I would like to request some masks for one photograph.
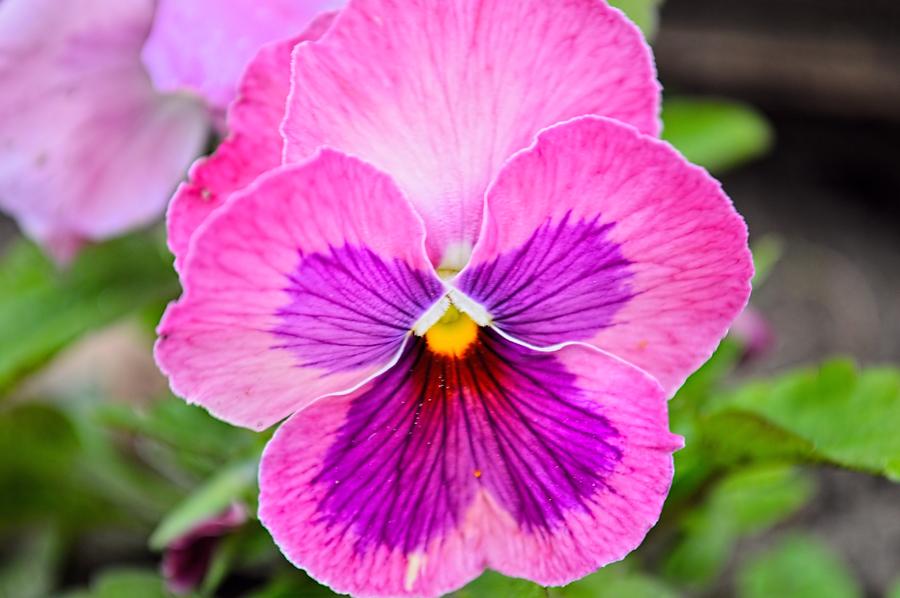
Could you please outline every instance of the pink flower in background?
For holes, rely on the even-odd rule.
[[[0,81],[3,85],[0,107],[0,208],[16,218],[25,233],[44,245],[60,262],[68,259],[86,242],[107,239],[151,222],[161,214],[174,187],[205,144],[211,121],[233,97],[235,85],[250,58],[268,41],[296,35],[308,26],[317,12],[337,2],[229,2],[226,10],[219,3],[206,1],[92,0],[77,3],[60,0],[7,0],[0,4]],[[284,97],[272,123],[235,119],[233,135],[240,136],[241,125],[274,131],[283,114]],[[142,50],[156,87],[151,82],[141,60]],[[208,103],[192,97],[183,91],[196,92]],[[286,45],[288,54],[296,39]]]
[[[757,360],[771,351],[776,343],[776,335],[772,326],[764,315],[752,305],[748,305],[744,311],[736,318],[730,330],[730,334],[741,344],[741,350],[740,363],[745,364]]]
[[[199,153],[207,136],[207,118],[203,106],[187,97],[163,96],[155,92],[140,63],[140,52],[153,17],[153,0],[4,0],[0,5],[0,171],[0,208],[16,218],[25,233],[42,244],[60,260],[67,260],[83,242],[108,238],[152,221],[162,212],[171,191],[191,159]]]
[[[198,226],[234,192],[249,184],[261,174],[281,164],[284,141],[279,130],[290,88],[291,56],[293,49],[298,43],[317,39],[328,29],[334,17],[334,13],[326,13],[313,21],[306,30],[291,38],[270,43],[261,49],[247,68],[239,85],[239,96],[229,107],[227,115],[227,128],[229,133],[212,156],[198,160],[191,169],[188,181],[179,187],[169,207],[168,218],[168,244],[176,258],[175,265],[179,270],[186,257],[190,239]]]
[[[260,470],[260,517],[288,559],[325,584],[358,596],[438,595],[461,586],[488,568],[548,585],[564,584],[628,554],[656,522],[672,478],[672,453],[681,442],[667,430],[666,398],[708,357],[748,299],[751,270],[746,228],[716,181],[657,138],[659,94],[649,50],[635,27],[600,1],[362,0],[351,2],[321,38],[296,46],[284,130],[286,166],[252,160],[254,139],[270,153],[280,145],[274,133],[244,127],[247,136],[196,167],[169,212],[169,226],[185,292],[160,323],[156,357],[176,393],[230,422],[260,430],[290,416],[266,448]],[[244,104],[230,115],[244,122],[272,123],[288,87],[288,47],[276,44],[263,51],[246,73]]]
[[[269,42],[297,35],[321,12],[337,8],[344,4],[343,0],[203,0],[159,0],[153,28],[143,52],[143,58],[154,84],[160,91],[171,92],[189,90],[203,97],[212,108],[223,111],[235,97],[238,83],[247,65],[261,47]]]

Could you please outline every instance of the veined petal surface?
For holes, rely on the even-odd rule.
[[[241,80],[238,95],[228,108],[227,123],[228,135],[211,156],[198,160],[191,169],[188,180],[179,187],[171,202],[167,216],[168,244],[176,259],[176,267],[180,270],[187,255],[190,239],[197,228],[209,215],[222,205],[230,194],[247,186],[263,173],[280,165],[282,160],[283,139],[279,131],[290,86],[291,54],[294,47],[301,42],[317,39],[331,24],[334,14],[326,13],[313,21],[304,33],[294,37],[270,43],[262,48],[249,64]]]
[[[264,429],[323,395],[352,388],[392,362],[409,335],[412,326],[445,291],[424,254],[422,223],[388,177],[359,161],[325,149],[306,164],[285,166],[268,174],[230,200],[203,224],[194,239],[182,279],[185,291],[181,300],[170,306],[160,326],[155,356],[176,394],[205,407],[225,421],[255,429]]]
[[[437,596],[463,585],[488,568],[548,585],[564,584],[622,557],[636,547],[656,520],[672,479],[672,453],[682,442],[668,432],[665,399],[659,384],[637,369],[587,346],[572,346],[555,353],[540,353],[505,340],[491,329],[481,329],[478,340],[462,358],[433,354],[422,339],[413,340],[395,367],[350,395],[324,398],[291,418],[278,431],[264,453],[260,473],[260,517],[288,558],[320,581],[354,596]]]
[[[246,66],[261,47],[270,42],[294,36],[305,28],[320,13],[343,6],[343,0],[203,0],[159,0],[152,31],[143,52],[143,58],[155,86],[163,92],[192,91],[203,97],[212,107],[224,110],[235,96],[239,80]]]
[[[154,91],[142,67],[139,54],[153,18],[153,0],[4,0],[0,7],[0,207],[15,217],[27,234],[43,244],[60,259],[66,259],[85,241],[109,238],[147,223],[162,213],[169,196],[192,159],[200,152],[209,126],[202,104],[185,97],[163,96]]]
[[[470,263],[453,284],[488,311],[493,324],[514,338],[543,347],[574,341],[586,341],[640,367],[658,379],[670,394],[709,356],[748,300],[752,270],[746,226],[717,182],[702,169],[691,165],[670,146],[611,119],[584,117],[550,128],[541,134],[534,147],[512,158],[489,191],[484,227]]]
[[[638,29],[620,13],[599,0],[456,0],[448,3],[425,0],[354,0],[343,10],[330,31],[315,43],[298,46],[294,59],[293,85],[284,126],[286,161],[301,160],[323,145],[360,157],[392,175],[426,222],[428,253],[434,265],[461,268],[470,253],[480,227],[485,190],[506,160],[515,152],[529,146],[538,130],[584,113],[617,118],[653,135],[658,132],[659,89],[650,51]]]

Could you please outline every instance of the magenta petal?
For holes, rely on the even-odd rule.
[[[637,546],[657,519],[672,478],[672,452],[681,446],[680,439],[668,433],[665,399],[661,387],[641,371],[591,348],[571,346],[556,353],[539,353],[509,342],[484,328],[478,341],[462,359],[432,354],[421,339],[414,340],[395,367],[353,394],[323,399],[290,419],[278,431],[264,453],[260,471],[260,518],[288,558],[325,584],[355,596],[437,596],[463,585],[488,568],[548,585],[564,584],[622,557]]]
[[[224,3],[220,0],[158,0],[158,7],[152,30],[143,52],[143,59],[157,89],[166,92],[190,90],[204,97],[211,106],[224,110],[235,96],[238,83],[246,66],[261,47],[270,42],[292,36],[305,29],[317,14],[343,6],[344,0],[229,0]]]
[[[508,334],[531,344],[545,347],[573,341],[587,341],[651,373],[670,393],[708,358],[748,299],[752,272],[746,226],[716,181],[700,168],[691,165],[669,145],[610,119],[586,117],[545,130],[533,148],[512,158],[489,191],[484,228],[469,265],[453,283],[488,312],[493,324]]]
[[[0,101],[0,207],[15,217],[27,234],[49,246],[56,255],[70,256],[83,241],[105,239],[149,222],[161,213],[169,196],[191,159],[199,153],[208,127],[203,107],[187,98],[159,96],[152,88],[140,63],[139,52],[153,16],[152,0],[87,0],[81,3],[62,0],[4,0],[0,5],[0,80],[4,81]]]
[[[200,227],[194,238],[182,276],[184,296],[169,308],[160,325],[156,351],[157,363],[168,376],[176,394],[201,405],[226,421],[255,429],[264,429],[324,395],[352,388],[389,364],[406,341],[414,324],[445,291],[424,255],[422,223],[388,177],[355,159],[325,150],[306,164],[281,167],[235,195]]]
[[[658,133],[659,90],[649,49],[639,31],[619,13],[598,0],[461,0],[452,2],[377,0],[352,1],[321,41],[297,47],[294,63],[294,84],[283,129],[286,137],[286,159],[301,160],[323,145],[360,157],[392,175],[423,217],[428,233],[428,250],[433,263],[458,268],[465,262],[479,230],[485,189],[510,155],[528,146],[539,129],[584,114],[606,115],[634,125],[650,134]]]
[[[335,15],[325,14],[315,20],[306,31],[296,37],[271,43],[260,50],[248,67],[241,80],[238,96],[228,109],[227,122],[228,136],[219,146],[213,155],[197,161],[191,169],[188,181],[180,186],[171,202],[167,216],[169,246],[176,258],[176,267],[180,270],[186,258],[190,239],[200,224],[223,203],[232,192],[242,189],[263,173],[282,164],[283,139],[278,129],[285,113],[285,104],[290,88],[290,72],[291,52],[296,44],[318,38],[330,25]]]

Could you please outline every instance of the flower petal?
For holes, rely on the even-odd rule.
[[[682,443],[668,432],[665,401],[661,387],[646,374],[593,348],[573,345],[555,353],[537,352],[507,341],[489,329],[483,329],[478,341],[463,358],[443,357],[430,351],[418,337],[393,368],[352,394],[325,398],[285,422],[265,450],[260,469],[260,518],[290,560],[336,590],[358,596],[436,596],[465,584],[486,568],[552,585],[567,583],[634,550],[657,519],[672,478],[672,454]]]
[[[281,167],[236,195],[201,227],[194,239],[183,277],[184,297],[169,308],[160,325],[156,354],[161,369],[169,375],[173,390],[189,401],[199,403],[224,420],[259,430],[269,426],[322,395],[345,390],[361,382],[394,360],[415,322],[445,291],[424,256],[422,224],[390,179],[357,160],[326,150],[306,164]]]
[[[512,159],[489,192],[484,228],[470,264],[454,284],[488,311],[494,324],[507,334],[534,345],[547,346],[572,341],[587,341],[650,372],[670,393],[710,355],[748,299],[752,269],[745,225],[716,181],[700,168],[690,165],[671,146],[608,119],[585,117],[543,132],[533,148]]]
[[[623,120],[652,135],[658,132],[659,90],[649,49],[638,29],[615,10],[596,0],[549,2],[545,0],[465,0],[435,3],[428,0],[362,0],[350,3],[320,42],[299,46],[295,54],[293,88],[284,125],[287,161],[302,159],[323,145],[363,158],[392,175],[426,221],[428,251],[433,263],[460,268],[465,263],[480,227],[484,191],[509,156],[529,145],[539,129],[583,114],[600,114]]]
[[[151,221],[161,213],[170,194],[192,158],[200,152],[207,132],[207,121],[202,105],[186,98],[158,96],[152,88],[140,63],[139,52],[153,17],[152,0],[87,0],[75,3],[64,0],[6,0],[0,3],[0,78],[3,82],[0,106],[0,207],[14,216],[28,234],[60,254],[71,254],[82,241],[106,239]]]
[[[238,82],[246,66],[261,47],[269,42],[295,35],[306,27],[318,13],[341,7],[345,0],[230,0],[225,7],[220,0],[158,0],[158,7],[152,30],[143,52],[143,58],[155,86],[163,92],[193,91],[204,97],[211,106],[224,110],[235,96]]]
[[[180,270],[187,254],[190,239],[197,228],[213,211],[222,205],[230,194],[247,186],[261,174],[281,164],[283,141],[279,128],[285,112],[285,104],[290,88],[291,51],[298,43],[318,38],[327,30],[334,18],[334,13],[327,13],[317,18],[300,36],[271,43],[262,48],[246,69],[240,84],[239,95],[228,108],[227,126],[229,134],[212,155],[197,161],[191,169],[189,180],[180,186],[171,202],[167,218],[169,247],[176,257],[176,267]]]

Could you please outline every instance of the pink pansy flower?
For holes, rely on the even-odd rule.
[[[161,213],[171,190],[192,158],[198,154],[206,137],[207,125],[203,107],[189,98],[157,95],[140,64],[139,54],[153,17],[154,0],[4,0],[0,5],[0,178],[0,208],[15,217],[28,235],[42,243],[61,260],[69,258],[83,242],[111,237],[152,220]]]
[[[488,568],[550,586],[566,583],[627,555],[657,520],[672,478],[672,455],[682,441],[667,430],[666,398],[708,357],[748,298],[751,270],[746,228],[716,181],[657,138],[659,94],[648,49],[636,28],[602,2],[353,0],[320,39],[296,45],[290,66],[285,45],[268,47],[248,71],[246,104],[230,116],[268,123],[292,81],[283,125],[285,165],[239,160],[252,144],[228,143],[207,163],[196,194],[180,192],[168,216],[185,292],[161,322],[155,355],[176,393],[232,423],[260,430],[288,417],[265,450],[260,467],[260,518],[287,557],[323,583],[357,596],[435,596],[462,586]],[[279,144],[271,130],[256,139],[270,150]]]
[[[152,31],[143,52],[143,58],[154,83],[159,90],[167,92],[189,90],[200,95],[215,109],[224,110],[236,95],[238,82],[248,64],[261,46],[269,42],[295,35],[320,12],[341,7],[345,0],[203,0],[158,0],[158,8]]]

